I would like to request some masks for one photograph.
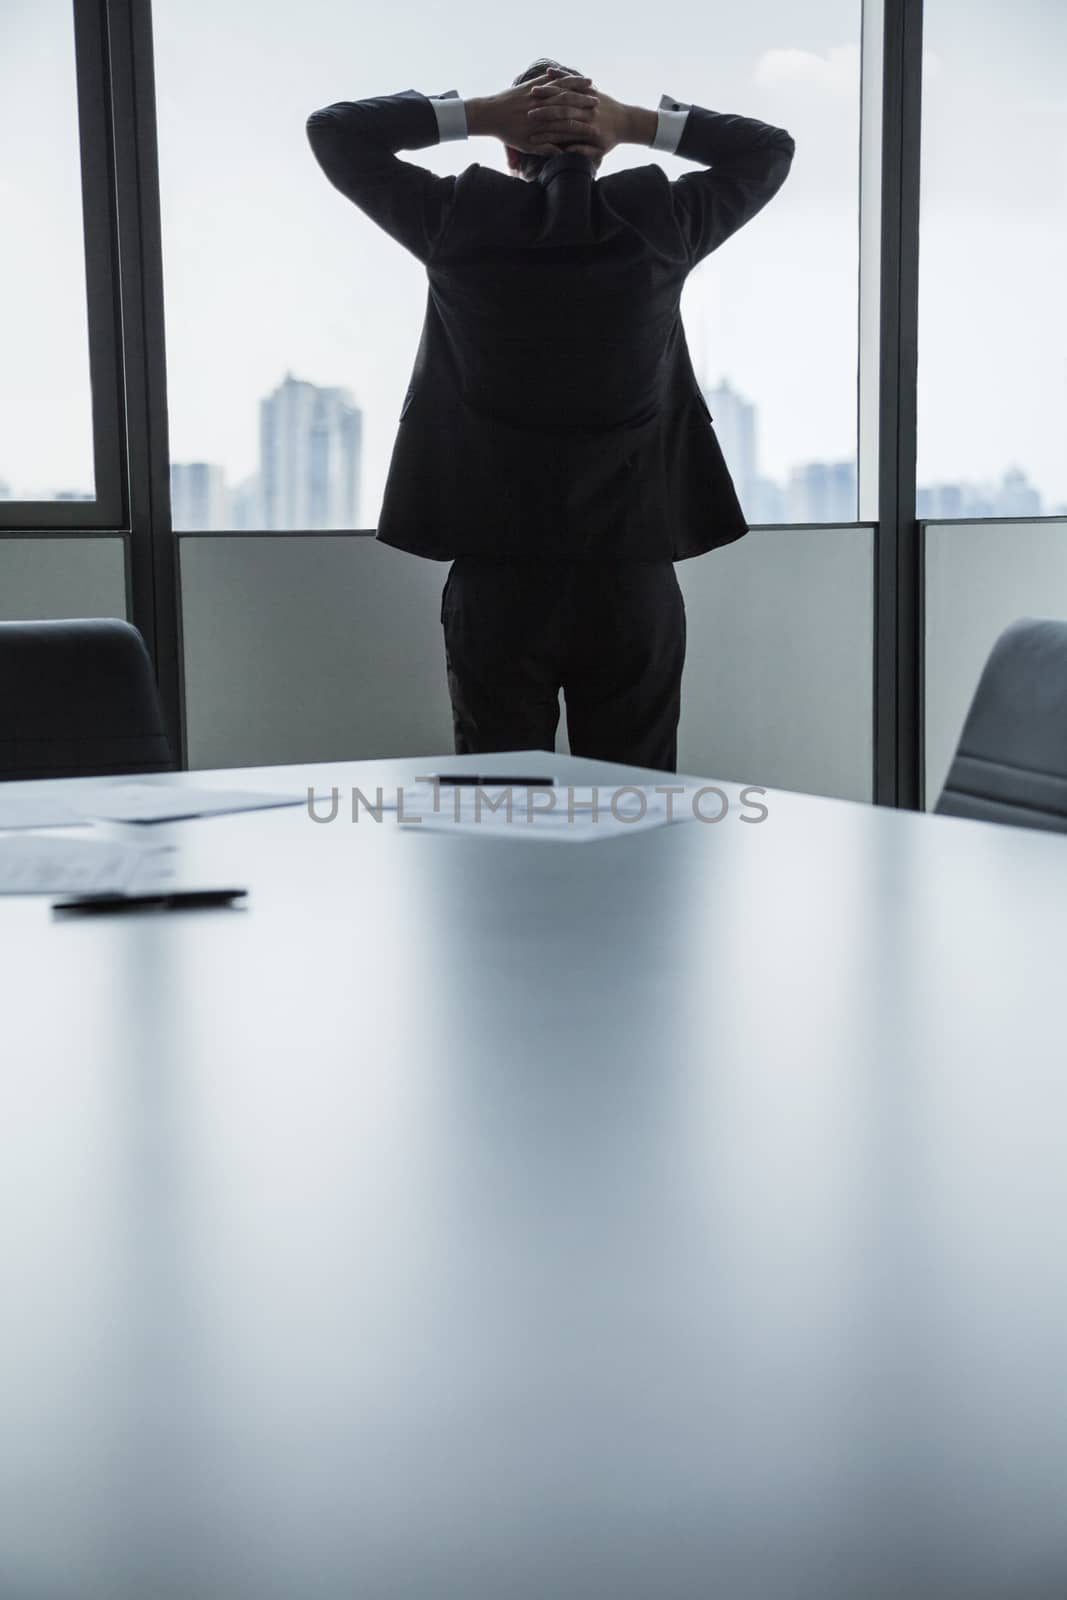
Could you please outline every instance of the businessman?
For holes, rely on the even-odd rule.
[[[748,528],[689,358],[678,305],[687,274],[765,206],[789,175],[795,140],[781,128],[662,97],[657,111],[618,102],[571,68],[542,57],[499,94],[469,99],[414,91],[327,106],[307,118],[308,142],[330,182],[425,265],[429,287],[422,335],[401,409],[377,531],[379,541],[425,557],[452,561],[440,603],[457,753],[554,748],[562,687],[572,753],[674,772],[686,634],[685,611],[673,564],[738,539]],[[511,175],[477,164],[443,178],[396,154],[478,134],[502,141]],[[603,156],[625,142],[678,153],[702,168],[670,182],[657,162],[598,178]]]

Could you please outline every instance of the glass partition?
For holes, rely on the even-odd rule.
[[[374,527],[388,461],[421,327],[427,285],[423,267],[330,185],[312,156],[304,130],[308,114],[323,105],[417,88],[428,94],[484,95],[505,87],[536,55],[558,51],[613,96],[655,107],[661,94],[786,126],[798,143],[793,170],[775,201],[692,273],[681,301],[693,361],[750,523],[837,523],[855,518],[860,0],[812,0],[801,9],[783,0],[742,11],[722,0],[673,13],[670,29],[627,19],[604,0],[580,8],[550,0],[531,18],[476,0],[451,15],[445,42],[429,1],[374,12],[372,51],[367,48],[367,14],[341,0],[248,7],[244,0],[153,0],[175,528],[188,530]],[[506,171],[503,146],[484,138],[414,151],[409,158],[445,175],[476,162]],[[694,167],[680,157],[624,146],[606,158],[601,176],[654,158],[673,179]]]
[[[70,0],[4,0],[0,12],[0,211],[5,239],[0,256],[0,501],[94,500],[95,496],[93,436],[73,10]]]
[[[448,564],[413,560],[364,536],[186,536],[180,540],[185,652],[185,689],[191,767],[202,767],[446,753],[452,749],[452,732],[438,612]],[[863,800],[871,794],[872,535],[870,528],[757,530],[733,545],[677,566],[687,610],[687,653],[678,769],[696,774]],[[565,715],[556,748],[567,750]]]

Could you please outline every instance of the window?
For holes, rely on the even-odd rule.
[[[0,501],[92,500],[95,496],[93,436],[73,10],[69,0],[4,0],[0,25],[0,148],[5,152],[0,178],[0,212],[4,226],[4,246],[0,259]]]
[[[1062,447],[1067,404],[1067,214],[1067,105],[1061,92],[1067,65],[1067,8],[1033,0],[1006,7],[993,0],[926,0],[924,19],[923,150],[921,201],[917,475],[919,517],[966,519],[1067,514],[1067,458]]]
[[[418,89],[483,95],[506,85],[537,55],[560,52],[616,97],[655,106],[661,93],[788,127],[798,143],[791,176],[775,201],[692,273],[681,301],[697,374],[750,522],[840,522],[855,519],[860,0],[818,0],[801,11],[782,0],[740,13],[730,4],[694,6],[667,29],[620,25],[620,12],[601,0],[577,11],[556,1],[530,15],[469,4],[445,32],[420,23],[417,7],[374,13],[374,52],[366,51],[366,15],[340,0],[314,0],[299,10],[260,7],[253,14],[243,0],[154,0],[174,526],[179,529],[374,527],[396,427],[421,328],[427,282],[423,268],[329,185],[307,146],[304,126],[310,110],[340,100]],[[410,155],[439,173],[457,172],[473,162],[504,168],[503,148],[488,139],[451,143]],[[603,174],[653,157],[673,178],[693,163],[635,147],[621,147],[604,164]],[[438,14],[421,0],[428,25]]]

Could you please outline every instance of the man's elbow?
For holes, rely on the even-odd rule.
[[[339,157],[342,129],[333,107],[327,107],[313,111],[307,118],[305,125],[306,137],[313,155],[329,176]]]
[[[761,155],[758,173],[753,173],[755,187],[760,195],[760,209],[783,187],[791,171],[795,143],[791,136],[783,130],[775,130],[775,137]]]
[[[314,144],[316,138],[333,131],[343,124],[346,112],[351,110],[344,102],[337,102],[313,111],[306,119],[305,128],[308,139]]]
[[[775,190],[781,187],[790,173],[795,152],[795,140],[786,130],[777,130],[773,157],[771,162],[769,175]]]
[[[316,132],[322,129],[329,122],[329,107],[314,110],[306,119],[305,130],[308,138],[313,142]]]

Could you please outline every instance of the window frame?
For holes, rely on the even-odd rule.
[[[187,763],[182,695],[180,601],[170,509],[159,191],[150,0],[73,0],[96,499],[89,501],[0,501],[0,539],[51,538],[77,532],[122,537],[125,546],[126,616],[141,632],[154,663],[167,731],[179,767]]]
[[[118,312],[111,293],[114,281],[113,222],[109,176],[112,161],[108,138],[105,24],[103,0],[76,0],[73,8],[89,361],[95,486],[94,501],[0,500],[0,528],[17,528],[24,533],[40,529],[116,529],[124,523],[119,422],[122,415]]]

